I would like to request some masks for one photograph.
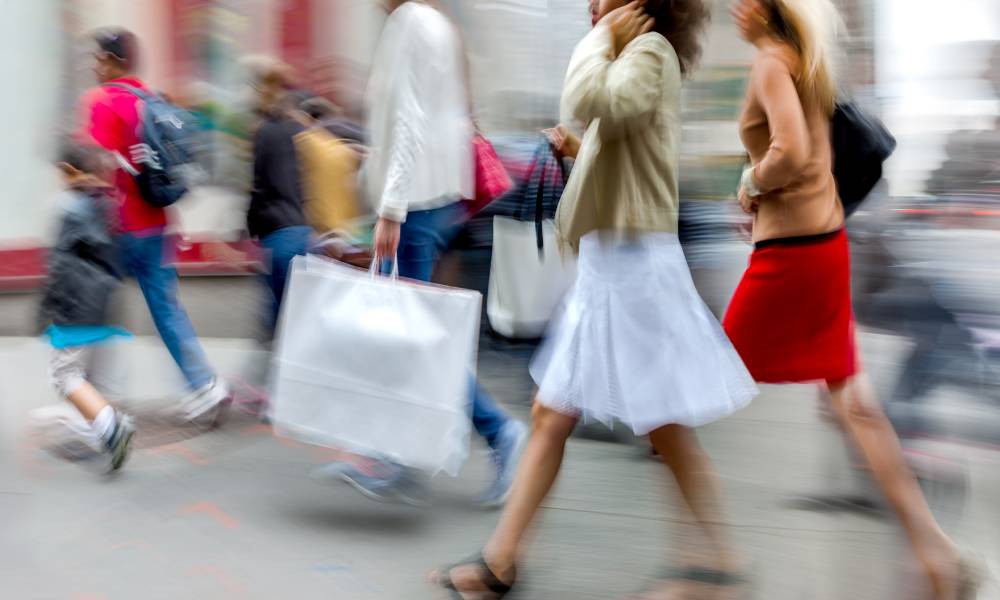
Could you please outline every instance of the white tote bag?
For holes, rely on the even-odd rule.
[[[537,338],[543,334],[554,311],[574,281],[576,272],[575,258],[562,256],[558,249],[554,224],[551,219],[543,221],[543,248],[541,255],[537,246],[535,222],[516,220],[499,216],[494,218],[493,250],[487,300],[487,314],[491,327],[502,336],[519,339]]]
[[[388,459],[402,465],[434,472],[442,470],[455,475],[468,454],[470,380],[474,371],[482,297],[475,292],[396,280],[311,256],[295,258],[284,299],[272,379],[272,417],[277,433],[312,443],[340,447],[353,452]]]

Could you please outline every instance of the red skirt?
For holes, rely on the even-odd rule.
[[[723,321],[724,329],[755,380],[764,383],[810,382],[814,381],[841,382],[858,371],[850,287],[850,269],[848,240],[844,229],[827,234],[765,241],[757,244],[747,269],[731,301]]]

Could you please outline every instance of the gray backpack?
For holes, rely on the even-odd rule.
[[[162,208],[172,205],[186,194],[201,172],[197,159],[197,141],[195,121],[190,113],[172,104],[159,95],[151,94],[132,86],[121,83],[112,83],[108,86],[124,89],[141,100],[140,129],[137,133],[140,143],[130,149],[132,163],[141,164],[141,170],[130,169],[142,196],[149,204]]]

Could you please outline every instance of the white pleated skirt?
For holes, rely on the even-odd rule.
[[[671,423],[695,428],[727,416],[746,406],[759,390],[723,330],[697,292],[676,234],[650,233],[631,236],[593,231],[581,240],[576,281],[551,322],[546,338],[532,362],[531,374],[539,388],[538,401],[555,410],[612,426],[616,420],[628,426],[639,436]]]

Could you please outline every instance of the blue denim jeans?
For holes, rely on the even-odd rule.
[[[175,269],[172,265],[174,258],[173,238],[158,234],[144,236],[125,233],[117,238],[125,267],[136,280],[142,292],[157,330],[164,343],[192,390],[196,390],[210,383],[215,377],[188,316],[177,298],[178,277]]]
[[[430,281],[437,261],[459,230],[459,220],[462,214],[461,204],[456,203],[441,208],[410,212],[401,227],[401,235],[397,258],[399,276],[420,281]],[[499,433],[510,418],[479,384],[474,377],[470,377],[473,426],[492,448]],[[383,264],[380,269],[387,274],[391,269],[391,264]]]
[[[268,290],[270,300],[266,320],[267,325],[272,331],[276,325],[292,259],[298,255],[304,255],[307,251],[312,230],[307,226],[294,226],[280,229],[260,239],[261,244],[267,252],[266,267],[263,277]]]

